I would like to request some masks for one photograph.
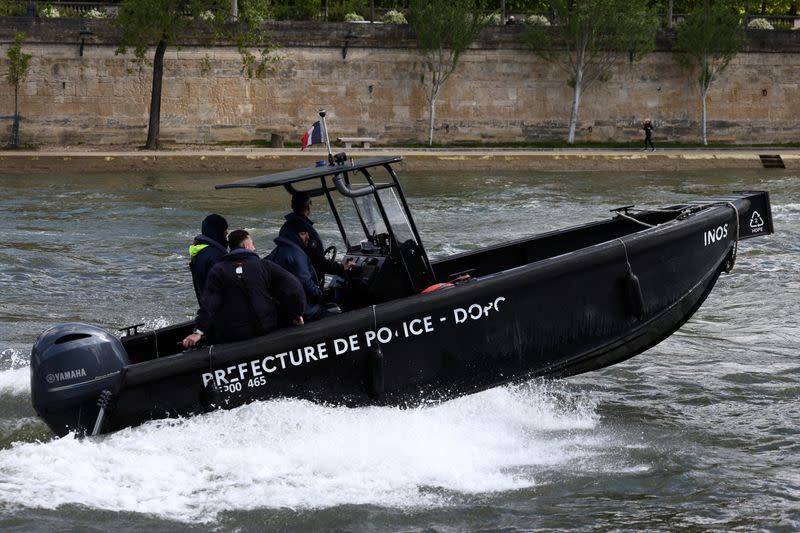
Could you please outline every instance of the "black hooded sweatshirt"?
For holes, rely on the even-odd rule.
[[[208,274],[213,266],[227,253],[228,242],[225,233],[228,227],[227,221],[220,215],[213,214],[208,216],[202,221],[201,234],[195,237],[189,248],[190,262],[190,270],[192,274],[193,283],[198,303],[200,303]]]

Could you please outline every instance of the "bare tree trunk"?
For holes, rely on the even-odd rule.
[[[231,21],[235,22],[238,21],[238,0],[232,0],[231,3]]]
[[[701,96],[702,118],[702,140],[704,145],[708,145],[707,136],[707,127],[706,123],[707,117],[707,105],[706,103],[707,89],[701,89]]]
[[[438,89],[432,89],[431,97],[429,103],[429,133],[428,140],[429,146],[432,146],[434,125],[435,119],[435,110],[436,100],[438,96]]]
[[[574,91],[569,125],[568,138],[567,140],[568,144],[574,144],[578,112],[581,97],[582,87],[582,79],[583,71],[579,68],[576,73]]]
[[[370,21],[372,24],[375,20],[375,2],[376,1],[372,0],[370,2]]]
[[[14,90],[14,115],[12,127],[11,137],[11,141],[10,146],[14,148],[19,147],[19,125],[18,100],[18,85],[15,85]]]
[[[147,149],[155,150],[159,148],[160,121],[160,114],[164,57],[167,45],[166,41],[162,39],[157,46],[153,62],[153,77],[147,141],[145,147]]]
[[[501,0],[500,4],[501,24],[503,23],[507,20],[506,13],[506,4],[505,0]]]

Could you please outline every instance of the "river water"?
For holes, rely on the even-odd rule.
[[[557,382],[532,381],[417,409],[332,407],[294,400],[268,401],[188,419],[155,422],[96,439],[54,438],[31,408],[28,361],[31,346],[40,331],[58,322],[81,321],[111,328],[142,322],[153,329],[191,317],[195,304],[186,255],[187,246],[205,213],[218,212],[251,231],[261,252],[269,251],[289,198],[280,190],[213,190],[213,185],[247,175],[0,175],[0,530],[118,531],[233,530],[461,531],[465,530],[704,531],[800,531],[800,321],[797,309],[800,302],[800,177],[794,171],[728,171],[715,173],[585,173],[401,174],[424,241],[433,257],[610,216],[607,209],[628,204],[653,207],[733,190],[762,189],[771,191],[776,235],[743,242],[734,272],[722,276],[707,302],[681,330],[655,348],[615,367]],[[326,241],[335,242],[333,220],[316,204],[314,215]]]

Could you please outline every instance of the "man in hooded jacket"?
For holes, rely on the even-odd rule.
[[[314,226],[314,222],[309,218],[312,202],[309,193],[300,191],[293,194],[291,201],[292,211],[284,216],[286,221],[280,231],[280,235],[284,235],[284,228],[291,224],[298,228],[304,229],[309,235],[308,243],[303,250],[310,259],[317,277],[317,282],[322,283],[325,274],[344,276],[344,271],[350,268],[350,262],[338,263],[324,257],[324,246],[320,237]]]
[[[183,340],[184,347],[194,346],[206,335],[214,342],[224,343],[243,340],[265,334],[286,323],[303,324],[302,316],[305,306],[305,299],[303,289],[294,276],[273,262],[260,259],[256,252],[254,242],[246,230],[236,230],[229,235],[231,250],[210,270],[196,320],[196,330]]]
[[[328,311],[321,305],[323,294],[319,284],[319,279],[315,268],[310,257],[306,251],[311,238],[306,226],[302,221],[288,220],[281,229],[278,237],[274,241],[277,247],[268,255],[267,259],[277,264],[295,276],[300,282],[305,292],[306,304],[303,314],[305,321],[317,320],[329,315]]]
[[[210,214],[202,221],[201,234],[196,236],[189,247],[190,269],[198,303],[200,303],[208,274],[213,266],[228,252],[228,245],[227,234],[228,224],[225,218],[217,214]]]

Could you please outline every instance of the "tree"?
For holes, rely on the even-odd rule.
[[[667,28],[671,30],[673,27],[673,0],[668,0],[666,18],[667,16],[667,25],[666,23]]]
[[[155,149],[159,148],[161,98],[165,51],[168,47],[176,45],[179,39],[192,34],[201,38],[217,37],[234,39],[242,56],[244,72],[249,75],[262,75],[266,64],[266,55],[269,51],[268,36],[260,27],[269,0],[251,0],[236,8],[237,20],[235,24],[228,23],[234,10],[230,0],[123,0],[115,23],[120,33],[120,45],[116,53],[125,53],[130,46],[139,61],[144,61],[149,49],[154,46],[152,87],[147,139],[145,149]],[[260,48],[261,56],[260,62],[250,50],[254,46]]]
[[[725,69],[744,44],[739,15],[724,3],[704,0],[702,5],[695,8],[678,28],[676,48],[681,53],[678,57],[679,61],[693,71],[698,69],[699,73],[697,80],[699,85],[702,113],[702,143],[707,146],[707,96],[712,84]]]
[[[427,101],[429,109],[429,126],[428,143],[432,146],[436,102],[442,87],[457,66],[460,57],[469,44],[475,40],[487,23],[486,18],[476,9],[474,0],[411,0],[413,18],[411,22],[426,70],[430,75],[423,79],[427,86]]]
[[[573,144],[582,94],[595,82],[609,80],[614,63],[623,56],[633,63],[654,49],[658,20],[654,10],[642,2],[631,2],[627,0],[555,0],[551,2],[554,15],[553,26],[530,26],[526,33],[528,44],[540,57],[559,66],[566,75],[568,84],[573,91],[567,142]]]
[[[19,86],[27,77],[30,66],[31,55],[23,53],[21,49],[23,43],[26,36],[23,32],[15,34],[15,44],[9,48],[7,55],[9,62],[8,72],[6,77],[8,84],[12,86],[14,90],[14,115],[11,134],[11,139],[10,146],[15,148],[19,146],[19,127],[20,119],[18,109],[18,98]]]

